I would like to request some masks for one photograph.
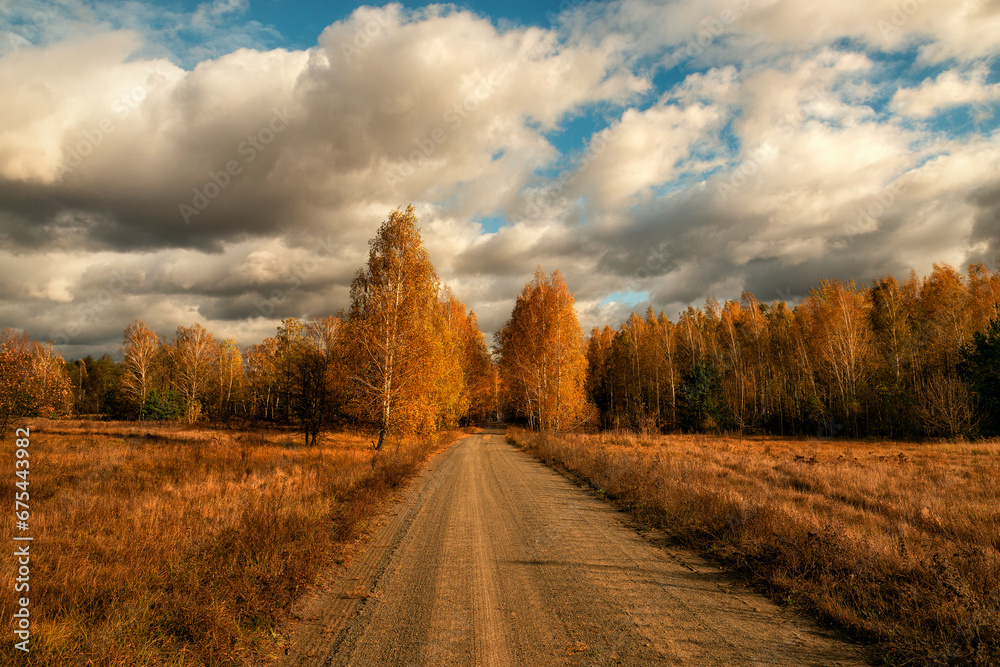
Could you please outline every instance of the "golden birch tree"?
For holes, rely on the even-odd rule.
[[[205,395],[210,386],[210,382],[219,356],[219,345],[211,333],[198,323],[190,327],[178,326],[175,338],[170,348],[169,356],[172,364],[173,384],[183,398],[185,406],[185,420],[194,422],[200,419]]]
[[[154,387],[154,367],[160,355],[160,339],[142,320],[135,320],[125,330],[123,335],[122,360],[120,364],[120,386],[125,396],[139,407],[138,412],[139,419],[143,419],[147,400],[150,392]]]
[[[355,385],[357,411],[376,422],[379,432],[376,448],[382,447],[388,434],[395,432],[429,431],[433,428],[436,416],[432,410],[434,386],[440,374],[440,341],[435,337],[438,331],[435,320],[439,317],[437,275],[422,242],[413,205],[403,210],[397,209],[390,214],[369,244],[369,257],[366,266],[358,271],[351,288],[351,307],[352,379]]]
[[[516,301],[511,317],[497,336],[500,359],[500,372],[512,406],[532,427],[557,430],[575,425],[584,416],[586,405],[585,395],[586,363],[581,332],[575,310],[573,297],[558,270],[548,277],[539,268]]]

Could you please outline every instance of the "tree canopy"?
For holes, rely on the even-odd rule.
[[[517,417],[526,420],[531,427],[557,430],[577,425],[584,417],[586,410],[584,385],[586,378],[587,360],[584,352],[583,339],[574,306],[574,299],[558,270],[547,277],[539,266],[534,277],[517,298],[510,318],[495,338],[499,356],[499,370],[508,404]]]

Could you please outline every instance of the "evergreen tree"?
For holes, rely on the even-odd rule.
[[[972,341],[961,348],[959,370],[961,376],[968,384],[978,397],[980,415],[983,422],[982,429],[990,435],[1000,434],[1000,318],[994,318],[986,331],[973,333]]]

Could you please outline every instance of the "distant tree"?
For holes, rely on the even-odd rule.
[[[863,387],[870,371],[873,352],[870,313],[866,290],[855,285],[853,281],[845,284],[835,280],[823,280],[819,287],[811,290],[807,299],[795,310],[803,327],[804,343],[812,357],[812,364],[822,385],[826,390],[825,403],[836,406],[836,415],[854,436],[859,433],[859,419]]]
[[[245,374],[242,357],[238,346],[233,338],[229,337],[219,344],[213,378],[211,409],[213,418],[223,420],[230,418],[236,413],[237,402],[242,395]]]
[[[73,393],[73,399],[74,411],[79,414],[77,407],[83,404],[86,395],[85,384],[88,377],[86,360],[78,359],[74,361],[66,363],[66,370],[70,380]]]
[[[955,437],[971,435],[977,427],[977,418],[975,401],[966,384],[957,377],[936,372],[921,384],[920,391],[919,417],[927,434],[932,436]]]
[[[136,320],[126,328],[123,335],[122,360],[120,367],[120,387],[125,396],[137,407],[138,418],[143,419],[147,398],[154,385],[154,365],[157,363],[161,345],[158,337],[142,320]]]
[[[604,329],[593,328],[586,342],[587,371],[585,379],[585,387],[587,399],[595,405],[602,416],[603,426],[611,426],[613,407],[613,391],[605,376],[608,370],[611,347],[616,333],[609,326],[605,325]]]
[[[132,416],[126,412],[120,397],[120,366],[106,353],[96,360],[89,355],[84,360],[87,374],[85,382],[85,391],[84,404],[78,412],[86,414],[99,414],[114,418],[128,418]]]
[[[219,345],[211,334],[201,325],[197,323],[190,327],[179,326],[169,350],[169,356],[172,368],[172,385],[184,399],[185,419],[189,421],[196,421],[201,418],[203,402],[219,355]]]
[[[540,332],[542,328],[539,298],[533,308],[531,300],[532,290],[530,282],[517,298],[510,318],[501,330],[495,333],[495,346],[499,355],[499,365],[501,381],[505,391],[505,402],[514,416],[527,420],[529,428],[539,428],[541,421],[541,397],[546,377],[544,347]]]
[[[755,369],[745,344],[748,325],[748,321],[752,316],[739,301],[727,301],[722,310],[721,321],[718,331],[720,342],[720,351],[724,361],[723,367],[722,384],[733,421],[741,433],[753,423],[756,391],[755,382],[756,376]]]
[[[971,321],[971,330],[976,331],[985,331],[990,325],[991,321],[1000,315],[1000,273],[992,273],[981,263],[969,265],[967,283],[968,305],[969,317]]]
[[[891,437],[917,430],[913,414],[916,397],[913,384],[917,371],[913,331],[915,322],[911,301],[894,277],[887,277],[876,280],[868,295],[871,301],[871,323],[874,352],[872,375],[872,390],[874,395],[871,407],[880,430]]]
[[[705,317],[703,313],[692,306],[688,306],[686,311],[682,313],[676,327],[676,332],[678,363],[681,372],[687,372],[706,357],[706,344],[704,332],[707,328],[705,324]]]
[[[723,389],[720,418],[737,428],[768,432],[906,436],[967,434],[977,427],[1000,434],[1000,389],[990,368],[990,322],[1000,317],[1000,271],[990,271],[980,264],[970,265],[967,277],[946,264],[935,264],[932,274],[920,280],[914,271],[904,282],[885,276],[868,286],[823,279],[793,311],[783,300],[763,305],[745,290],[739,300],[720,304],[710,297],[701,309],[689,305],[675,324],[648,308],[644,320],[633,312],[616,331],[595,329],[587,343],[587,393],[598,406],[604,427],[650,428],[654,415],[660,428],[718,428],[718,417],[705,418],[705,398],[711,406],[710,378],[717,373]],[[526,406],[527,395],[518,398]]]
[[[276,408],[279,395],[277,365],[277,356],[278,342],[276,337],[270,337],[260,343],[249,346],[244,354],[244,362],[246,370],[245,387],[248,413],[252,418],[266,420],[276,420]]]
[[[344,402],[345,379],[343,375],[343,339],[344,327],[341,318],[329,316],[323,318],[313,318],[291,352],[291,366],[293,370],[291,398],[292,411],[305,436],[306,445],[314,445],[324,429],[338,418]]]
[[[467,419],[484,421],[495,411],[494,398],[495,385],[498,380],[496,368],[487,349],[484,337],[478,326],[477,316],[470,310],[465,316],[461,334],[462,342],[461,352],[464,356],[462,366],[468,398]]]
[[[299,377],[301,371],[300,358],[307,333],[306,323],[297,318],[286,318],[281,322],[274,340],[273,372],[275,376],[276,398],[276,420],[282,423],[291,423],[298,419],[295,403]]]
[[[145,419],[156,420],[177,420],[185,415],[184,401],[176,389],[168,387],[161,390],[151,389],[147,395],[144,403],[142,413]]]
[[[467,323],[464,304],[456,298],[450,287],[441,289],[435,326],[436,330],[435,337],[440,344],[441,367],[439,380],[436,387],[439,427],[450,428],[457,426],[460,420],[468,413],[471,400],[470,382],[472,378],[467,377],[465,370],[467,335],[465,330]]]
[[[574,306],[574,300],[558,270],[548,277],[538,268],[533,280],[527,284],[515,303],[511,317],[495,338],[500,356],[499,366],[502,380],[508,392],[508,399],[516,413],[527,419],[530,427],[557,430],[577,425],[587,414],[585,387],[586,365],[582,336]]]
[[[978,397],[980,413],[983,419],[983,430],[992,435],[1000,433],[1000,316],[991,321],[987,330],[975,333],[971,342],[963,346],[960,351],[959,374]]]
[[[784,301],[776,301],[769,309],[766,317],[768,346],[765,352],[772,372],[767,378],[766,387],[772,406],[772,410],[763,416],[769,431],[783,435],[788,431],[794,431],[796,424],[800,422],[803,411],[803,404],[813,387],[814,379],[805,349],[797,339],[799,327],[793,312]]]
[[[925,368],[945,374],[953,374],[956,369],[960,349],[972,336],[972,319],[968,301],[966,281],[958,271],[949,265],[936,263],[930,276],[925,278],[920,290],[919,315],[924,344]]]

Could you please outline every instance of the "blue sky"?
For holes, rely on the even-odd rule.
[[[322,27],[350,16],[359,4],[351,2],[297,2],[292,9],[285,0],[264,0],[251,4],[247,17],[275,27],[284,38],[284,45],[288,48],[308,48],[315,45],[318,25]],[[560,3],[543,0],[535,2],[523,0],[511,0],[507,2],[464,2],[454,3],[455,7],[463,8],[489,18],[496,23],[508,21],[518,24],[542,26],[550,25],[550,17],[558,13]],[[412,8],[427,7],[432,2],[402,2],[403,7]],[[194,11],[200,3],[188,2],[182,5],[189,11]],[[564,1],[563,7],[571,5]]]
[[[472,2],[447,5],[412,3],[377,5],[259,0],[157,3],[72,0],[0,0],[0,228],[0,321],[58,343],[68,356],[115,349],[125,324],[140,316],[162,334],[196,321],[245,345],[272,333],[281,317],[329,313],[345,306],[351,277],[364,258],[367,240],[392,208],[414,203],[425,240],[441,277],[477,314],[488,335],[504,323],[516,294],[538,266],[565,274],[585,328],[616,323],[650,305],[671,315],[709,298],[799,299],[822,278],[856,279],[929,272],[934,262],[995,264],[1000,254],[1000,6],[978,0],[846,0],[838,4],[817,0],[619,0],[595,3]]]

